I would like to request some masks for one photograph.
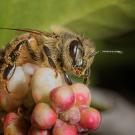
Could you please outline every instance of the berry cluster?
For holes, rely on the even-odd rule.
[[[85,85],[80,83],[76,83],[70,86],[64,83],[62,78],[60,74],[55,72],[54,70],[49,68],[33,67],[29,68],[25,65],[20,72],[24,72],[24,77],[20,77],[20,81],[17,80],[15,83],[14,79],[19,74],[15,74],[11,80],[8,85],[9,89],[13,96],[18,95],[14,102],[7,100],[7,97],[4,99],[0,97],[0,102],[2,107],[7,112],[1,117],[3,124],[4,134],[7,135],[65,135],[81,135],[82,132],[86,132],[97,129],[99,127],[101,120],[100,113],[96,109],[89,107],[91,102],[91,94],[89,88]],[[18,93],[18,87],[20,90],[22,86],[24,90],[22,93]],[[9,107],[10,104],[12,104],[12,107]],[[3,104],[3,99],[5,101]]]

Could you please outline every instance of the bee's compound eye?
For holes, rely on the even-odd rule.
[[[71,58],[72,56],[73,61],[73,65],[76,66],[81,66],[83,63],[82,59],[83,55],[83,48],[81,42],[77,40],[73,40],[70,44],[69,50],[70,54]]]
[[[3,78],[6,80],[8,80],[13,76],[16,66],[15,64],[11,65],[8,65],[5,69],[3,74]]]
[[[76,56],[78,45],[79,44],[77,40],[73,40],[70,44],[69,50],[70,52],[70,56],[73,58]]]

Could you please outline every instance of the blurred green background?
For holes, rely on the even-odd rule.
[[[107,54],[103,54],[97,55],[94,62],[92,67],[91,82],[91,86],[106,88],[119,92],[124,96],[128,98],[130,101],[134,101],[134,96],[133,85],[134,83],[132,79],[135,68],[135,61],[134,57],[135,55],[134,51],[135,39],[135,0],[0,0],[0,27],[23,28],[32,28],[47,31],[49,31],[52,25],[61,25],[66,27],[89,38],[91,38],[95,43],[97,50],[103,49],[110,50],[121,50],[124,52],[123,55],[119,55],[115,54],[111,55]],[[3,46],[20,33],[17,32],[4,30],[0,30],[0,46]]]

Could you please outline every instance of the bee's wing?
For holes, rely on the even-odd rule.
[[[51,34],[49,33],[38,30],[34,29],[24,28],[19,29],[21,28],[12,28],[2,27],[4,28],[0,27],[0,29],[12,30],[26,32],[40,35],[51,36]]]

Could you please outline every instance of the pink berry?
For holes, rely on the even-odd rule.
[[[50,135],[48,130],[44,130],[35,128],[36,127],[31,127],[28,132],[28,135]]]
[[[54,125],[56,121],[57,115],[49,105],[45,103],[38,103],[35,107],[32,113],[31,120],[32,125],[40,129],[49,129]]]
[[[69,122],[71,124],[77,124],[80,120],[80,111],[78,107],[77,106],[73,106],[73,107],[66,111],[62,113],[60,113],[60,119],[66,122]]]
[[[71,88],[72,88],[75,95],[75,100],[76,100],[75,104],[78,105],[89,105],[91,101],[91,94],[89,88],[85,85],[80,83],[76,83],[72,85],[71,84]]]
[[[64,122],[63,121],[58,119],[56,122],[56,123],[53,129],[52,135],[77,135],[77,128],[73,125],[68,124]]]
[[[75,97],[73,92],[70,86],[66,85],[65,86],[59,87],[56,88],[51,91],[50,95],[50,99],[52,107],[57,111],[55,112],[60,112],[65,111],[72,107],[75,101]]]
[[[27,125],[26,121],[15,113],[13,112],[11,112],[7,114],[4,119],[4,135],[26,135],[27,133]]]
[[[101,121],[101,115],[100,114],[96,109],[92,108],[80,108],[81,117],[80,121],[80,125],[84,128],[93,130],[97,129],[100,125]]]

